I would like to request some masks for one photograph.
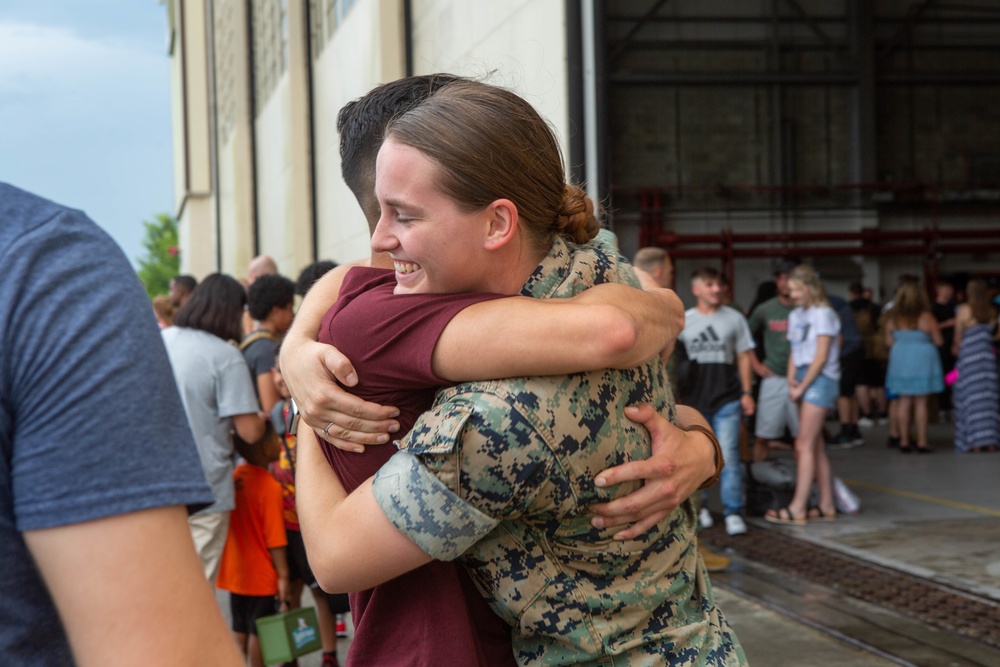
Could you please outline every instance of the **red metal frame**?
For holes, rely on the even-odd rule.
[[[723,228],[719,234],[679,234],[663,230],[664,212],[664,190],[660,188],[644,188],[636,191],[640,207],[639,247],[653,246],[664,247],[673,258],[721,258],[722,272],[733,285],[735,258],[762,258],[840,256],[901,256],[922,257],[925,282],[929,287],[937,282],[940,258],[945,254],[972,254],[1000,252],[1000,224],[994,229],[942,229],[938,227],[938,206],[932,206],[932,224],[920,230],[893,231],[870,227],[855,231],[783,233],[734,233],[731,228]]]

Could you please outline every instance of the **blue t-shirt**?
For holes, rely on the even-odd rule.
[[[0,666],[72,665],[68,644],[52,602],[22,538],[22,532],[79,523],[150,508],[185,504],[199,507],[212,502],[148,298],[118,245],[84,215],[0,182],[0,484],[0,562],[5,570],[0,580]]]

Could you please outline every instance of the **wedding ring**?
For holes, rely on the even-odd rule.
[[[322,430],[322,434],[327,437],[329,437],[329,429],[335,425],[333,424],[335,423],[331,422]]]

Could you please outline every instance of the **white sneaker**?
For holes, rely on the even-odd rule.
[[[700,511],[699,518],[699,523],[701,528],[706,529],[711,528],[714,524],[714,520],[710,512],[707,507],[703,507]]]
[[[733,514],[725,517],[726,533],[731,536],[746,534],[747,530],[747,526],[741,516],[737,514]]]

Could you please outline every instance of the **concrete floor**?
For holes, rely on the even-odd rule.
[[[884,425],[864,429],[865,445],[857,449],[829,451],[834,473],[846,482],[861,500],[861,513],[831,523],[815,522],[805,527],[776,527],[759,519],[749,519],[751,530],[783,530],[809,542],[969,591],[1000,602],[1000,454],[956,454],[951,445],[952,424],[942,423],[930,426],[930,444],[936,449],[932,455],[903,454],[885,447],[887,432]],[[731,572],[713,577],[717,599],[738,635],[751,665],[775,667],[808,665],[818,667],[847,666],[870,667],[905,664],[940,665],[933,657],[903,659],[862,649],[848,637],[832,635],[813,624],[805,608],[829,593],[812,589],[803,581],[798,599],[783,591],[784,601],[779,605],[760,602],[778,594],[771,591],[754,600],[741,593],[751,587],[766,588],[768,574],[751,563],[735,562]],[[877,624],[898,627],[910,622],[878,609],[868,609],[868,615],[882,616]],[[299,659],[300,667],[319,667],[321,656],[317,653]],[[341,640],[337,651],[343,665],[350,639]],[[914,626],[908,633],[927,633],[928,629]],[[857,606],[857,601],[847,600],[832,605]],[[712,508],[719,508],[717,496],[708,501]],[[783,613],[799,606],[804,613]],[[789,456],[784,452],[776,452],[774,456]],[[307,593],[303,603],[311,604]]]
[[[906,454],[886,447],[887,427],[879,426],[863,430],[866,442],[862,448],[828,451],[833,471],[861,498],[860,514],[829,523],[819,522],[804,528],[783,528],[806,540],[1000,601],[1000,453],[962,454],[952,449],[952,424],[940,422],[929,427],[929,442],[936,450],[930,455]],[[765,527],[763,521],[753,520],[758,526]]]

